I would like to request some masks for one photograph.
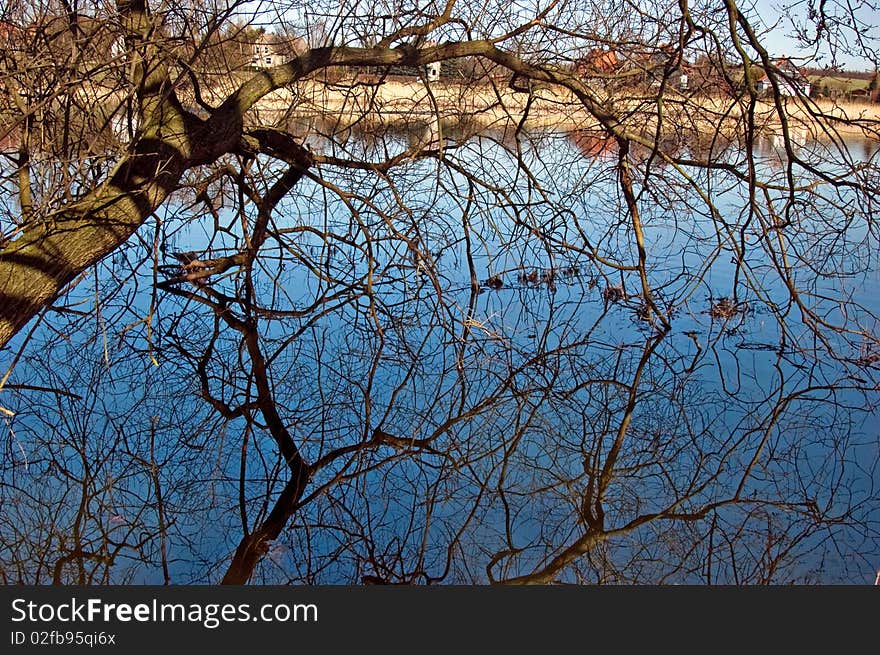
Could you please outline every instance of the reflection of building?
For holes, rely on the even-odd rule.
[[[569,134],[569,137],[581,153],[589,159],[597,159],[608,158],[616,154],[617,142],[605,133],[588,130],[577,130]]]
[[[811,91],[811,84],[806,76],[790,59],[784,57],[773,62],[774,77],[777,83],[780,96],[791,97],[800,95],[809,96]],[[765,70],[764,75],[757,81],[756,90],[760,93],[771,93],[773,89],[769,75]]]
[[[20,137],[17,130],[14,131],[5,126],[0,124],[0,146],[0,154],[8,154],[16,152],[20,144]]]

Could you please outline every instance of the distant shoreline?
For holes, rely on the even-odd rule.
[[[374,85],[326,85],[308,79],[292,88],[280,89],[260,100],[254,109],[262,120],[278,120],[282,118],[331,117],[342,125],[364,121],[395,122],[419,116],[446,119],[466,119],[487,128],[523,123],[525,127],[562,130],[602,130],[598,123],[569,91],[546,88],[539,89],[529,102],[529,94],[489,85],[477,87],[451,83],[433,83],[429,89],[419,82],[389,81]],[[880,141],[880,105],[823,100],[812,101],[808,106],[786,98],[785,115],[791,131],[804,138],[820,139],[835,136],[858,136]],[[707,134],[718,132],[730,138],[735,137],[742,120],[741,107],[728,98],[669,95],[663,99],[664,129],[671,133],[683,131]],[[653,134],[656,124],[657,104],[655,99],[646,97],[608,99],[618,114],[626,116],[623,124],[632,134]],[[774,105],[766,99],[758,102],[755,113],[755,123],[760,133],[778,136],[782,131],[782,122]]]

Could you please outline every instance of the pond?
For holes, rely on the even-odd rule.
[[[119,251],[67,293],[34,329],[1,355],[4,371],[24,345],[0,402],[11,413],[0,426],[4,439],[0,557],[6,582],[218,582],[240,543],[284,514],[283,528],[264,543],[254,583],[483,583],[507,580],[650,584],[870,583],[880,566],[878,385],[880,370],[876,143],[861,140],[796,143],[797,165],[768,137],[751,149],[693,138],[675,146],[677,164],[635,147],[625,159],[633,180],[631,199],[622,190],[617,146],[589,133],[490,131],[466,125],[418,125],[342,130],[314,121],[301,127],[305,142],[321,159],[275,209],[260,250],[250,262],[213,263],[246,250],[258,215],[253,203],[282,172],[264,161],[251,162],[247,186],[224,179],[183,193]],[[290,485],[290,455],[280,456],[278,434],[286,432],[310,470],[309,482],[285,515],[281,503]],[[399,165],[360,169],[347,162],[365,159]]]

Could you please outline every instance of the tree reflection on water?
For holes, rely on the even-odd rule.
[[[796,168],[766,139],[749,151],[737,143],[683,138],[663,151],[717,164],[689,167],[590,133],[539,133],[426,123],[413,126],[340,130],[328,124],[308,124],[315,169],[277,168],[258,158],[225,166],[143,227],[132,241],[70,293],[64,311],[47,316],[33,333],[4,392],[5,419],[0,552],[5,583],[243,582],[274,583],[708,583],[865,582],[880,563],[878,538],[877,321],[876,148],[856,141],[840,152],[862,161],[845,179],[827,167],[829,143],[805,143]],[[344,165],[360,157],[377,163],[371,168]]]

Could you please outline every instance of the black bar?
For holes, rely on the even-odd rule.
[[[72,641],[77,650],[96,652],[179,652],[188,644],[197,644],[197,652],[229,652],[257,646],[279,647],[283,653],[306,652],[418,652],[422,649],[494,653],[499,651],[553,653],[572,647],[589,652],[599,647],[634,652],[648,649],[648,653],[689,645],[705,650],[734,646],[750,652],[766,652],[771,645],[788,653],[799,644],[810,653],[825,640],[838,652],[849,645],[860,649],[878,643],[877,618],[880,614],[880,587],[546,587],[524,588],[478,587],[29,587],[1,586],[4,623],[0,652],[58,652],[58,642]],[[244,604],[251,619],[242,621]],[[157,620],[165,604],[164,621]]]

